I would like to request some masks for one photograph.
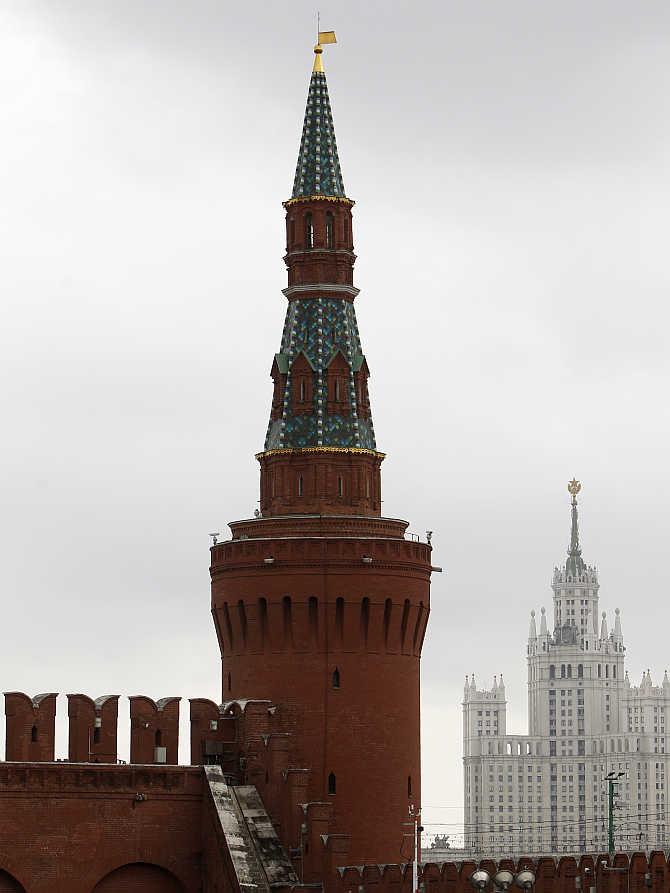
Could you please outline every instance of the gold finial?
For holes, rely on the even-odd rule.
[[[581,489],[581,483],[574,478],[568,483],[568,491],[575,499]]]
[[[313,68],[313,72],[324,72],[322,57],[323,50],[322,45],[336,43],[336,36],[334,31],[327,31],[323,32],[319,31],[317,43],[314,47],[315,58]]]

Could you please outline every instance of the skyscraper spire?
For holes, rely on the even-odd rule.
[[[568,558],[566,562],[566,573],[574,578],[579,578],[584,571],[586,566],[581,556],[581,550],[579,542],[578,517],[577,504],[577,496],[581,489],[581,483],[573,478],[568,485],[568,490],[572,497],[572,508],[571,533],[570,546],[568,550]]]

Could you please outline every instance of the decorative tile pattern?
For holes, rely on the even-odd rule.
[[[264,449],[299,448],[318,446],[357,447],[376,450],[374,430],[371,418],[359,418],[354,379],[354,374],[363,362],[359,332],[353,303],[323,296],[291,301],[288,306],[280,351],[288,366],[281,418],[270,421]],[[292,414],[291,385],[291,371],[294,360],[302,351],[314,369],[314,412],[310,415]],[[339,350],[349,364],[349,415],[327,413],[327,368],[332,358]]]
[[[338,155],[325,72],[314,72],[311,77],[298,160],[292,194],[293,198],[305,197],[315,195],[346,197]]]

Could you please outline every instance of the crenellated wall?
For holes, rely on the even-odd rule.
[[[181,699],[177,697],[163,698],[156,702],[145,696],[130,696],[131,735],[130,750],[130,762],[140,764],[164,763],[171,764],[178,764],[179,718],[179,704]]]
[[[32,698],[21,692],[6,692],[5,697],[6,737],[6,759],[14,761],[53,761],[55,750],[55,722],[57,694],[53,693],[36,695]]]
[[[492,877],[497,870],[507,869],[515,873],[528,868],[536,874],[536,881],[531,893],[573,893],[580,888],[587,893],[593,888],[599,893],[641,893],[646,890],[655,893],[667,893],[670,889],[670,872],[667,856],[658,850],[647,857],[644,853],[616,854],[611,864],[608,855],[585,855],[578,862],[573,857],[532,859],[528,857],[512,860],[486,860],[455,863],[425,864],[420,873],[421,890],[425,893],[473,893],[469,879],[476,868],[484,868]],[[325,893],[412,893],[412,864],[394,865],[348,867],[335,872],[325,884]],[[484,893],[494,893],[493,885],[489,884]],[[510,891],[521,892],[517,886],[511,886]]]
[[[85,694],[68,694],[69,739],[68,758],[71,762],[117,763],[118,694],[99,697],[95,701]]]
[[[7,762],[53,762],[55,758],[55,723],[58,693],[31,696],[18,692],[6,692],[5,697],[6,733],[5,758]],[[84,694],[68,694],[68,761],[75,763],[116,763],[118,759],[117,740],[119,695],[105,695],[94,700]],[[178,763],[179,723],[179,698],[165,698],[156,702],[146,696],[134,696],[130,699],[131,727],[131,763],[144,764],[165,763],[174,765]]]

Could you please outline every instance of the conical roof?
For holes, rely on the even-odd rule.
[[[306,198],[312,196],[345,197],[345,192],[335,136],[333,120],[325,72],[316,69],[312,74],[309,87],[301,140],[292,194],[292,198]]]

